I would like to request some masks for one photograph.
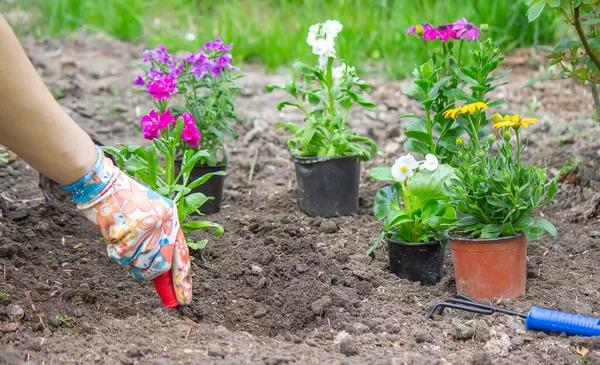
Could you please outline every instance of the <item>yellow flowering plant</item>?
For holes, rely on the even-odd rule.
[[[424,155],[433,154],[443,163],[453,164],[453,157],[461,150],[455,142],[463,140],[462,136],[467,132],[472,138],[481,134],[488,121],[483,110],[506,103],[504,99],[490,102],[488,94],[505,83],[498,81],[511,71],[496,72],[503,60],[498,48],[487,36],[487,25],[482,25],[480,29],[464,19],[451,23],[435,27],[427,23],[409,28],[407,33],[419,36],[430,58],[427,62],[417,67],[413,73],[415,80],[404,92],[423,104],[424,115],[406,114],[399,118],[411,118],[406,125],[407,140],[404,145],[407,150]],[[478,119],[477,123],[472,124],[476,130],[468,129],[467,117]],[[467,57],[467,52],[463,52],[463,46],[465,42],[472,44]],[[441,48],[436,44],[441,40]]]
[[[541,218],[532,218],[532,212],[548,204],[557,192],[556,181],[559,176],[549,178],[545,169],[538,165],[526,166],[521,160],[522,151],[526,146],[521,143],[519,134],[521,127],[525,128],[538,122],[534,118],[521,118],[517,115],[503,115],[495,114],[492,118],[495,123],[492,127],[501,129],[501,139],[497,146],[499,152],[496,156],[490,153],[496,137],[491,134],[483,139],[471,139],[468,144],[464,144],[454,159],[455,175],[444,187],[444,191],[450,198],[450,204],[463,216],[453,224],[458,228],[454,233],[462,234],[474,238],[493,238],[516,235],[522,233],[530,240],[538,239],[545,231],[556,237],[556,228],[549,222]],[[476,129],[477,118],[468,118],[471,130]],[[511,141],[514,133],[516,140],[516,148]]]

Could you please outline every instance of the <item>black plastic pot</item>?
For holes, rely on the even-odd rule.
[[[205,195],[214,197],[214,200],[210,200],[208,201],[200,207],[200,211],[205,214],[217,213],[221,210],[225,176],[212,176],[203,184],[193,189],[192,192],[199,192]],[[213,173],[219,171],[226,171],[227,165],[210,166],[196,165],[190,173],[190,177],[188,181],[191,182],[208,173]],[[178,174],[180,170],[181,161],[176,161],[176,173]]]
[[[310,216],[330,217],[341,216],[356,213],[359,209],[358,201],[359,197],[360,163],[358,155],[335,157],[301,157],[293,155],[296,171],[298,191],[298,202],[300,210]]]
[[[418,281],[425,285],[433,285],[439,283],[444,274],[444,260],[445,248],[437,241],[425,243],[408,243],[392,240],[390,235],[386,235],[385,240],[388,244],[390,271],[399,277],[412,281]]]

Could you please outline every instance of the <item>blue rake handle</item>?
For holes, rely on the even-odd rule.
[[[526,328],[529,330],[537,330],[549,332],[565,333],[571,336],[600,336],[600,318],[590,317],[541,308],[534,306],[529,311],[526,320]]]

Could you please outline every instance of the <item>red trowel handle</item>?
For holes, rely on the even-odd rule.
[[[179,306],[179,304],[177,300],[173,283],[171,271],[167,271],[154,279],[153,280],[156,289],[162,301],[164,306],[168,308],[175,308]]]

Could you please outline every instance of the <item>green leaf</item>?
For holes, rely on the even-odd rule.
[[[214,176],[225,176],[228,174],[224,171],[218,171],[211,173],[207,173],[203,175],[186,186],[188,187],[186,188],[193,189],[205,183],[209,179]]]
[[[208,221],[192,221],[190,222],[184,222],[181,226],[184,233],[191,232],[197,230],[201,230],[205,231],[209,228],[216,228],[212,235],[217,237],[222,235],[224,232],[223,228],[219,224]]]
[[[432,137],[429,133],[420,131],[411,130],[407,130],[406,132],[405,130],[405,135],[409,138],[411,138],[422,142],[427,145],[431,145],[432,143]]]
[[[315,116],[312,116],[308,118],[307,123],[300,141],[302,148],[307,149],[308,149],[309,145],[310,144],[317,129],[317,123],[314,117]]]
[[[379,166],[374,168],[369,171],[369,174],[373,179],[383,181],[395,181],[395,180],[391,172],[391,167],[387,166]]]
[[[201,193],[194,193],[186,196],[185,199],[186,206],[188,209],[188,213],[190,213],[198,209],[209,200],[214,200],[214,197],[207,197],[205,194]]]
[[[384,232],[388,232],[400,225],[407,222],[411,222],[413,220],[406,215],[406,211],[402,210],[392,210],[387,217],[384,226]]]
[[[502,231],[502,229],[500,225],[494,224],[488,224],[483,226],[480,237],[483,238],[495,238],[499,237]]]
[[[305,64],[301,62],[296,62],[291,66],[294,68],[300,71],[306,75],[312,75],[316,76],[320,73],[319,72],[318,70]]]
[[[542,51],[553,53],[554,51],[554,47],[549,46],[545,45],[538,45],[536,48]]]
[[[161,139],[157,138],[156,138],[152,140],[157,150],[161,152],[165,156],[169,154],[167,146],[164,143]]]
[[[281,102],[280,102],[277,107],[277,110],[280,111],[286,106],[293,106],[301,109],[300,105],[298,104],[285,101]]]
[[[288,131],[294,134],[296,134],[301,127],[293,123],[283,123],[285,124],[280,124],[275,127],[275,128],[279,129],[284,127],[288,129]]]
[[[386,233],[385,232],[381,232],[378,237],[370,248],[367,250],[366,254],[371,257],[373,258],[375,257],[374,252],[378,247],[383,239]]]
[[[594,19],[590,19],[583,22],[582,21],[582,25],[589,26],[595,25],[600,23],[600,18],[596,18]],[[551,0],[547,0],[549,1]]]
[[[512,206],[505,202],[493,196],[486,196],[486,199],[489,204],[499,207],[508,209],[512,208]]]
[[[549,203],[556,194],[557,192],[557,187],[555,181],[555,179],[553,179],[550,183],[549,187],[548,188],[548,197],[546,203]]]
[[[555,8],[559,7],[561,4],[561,0],[546,0],[546,4],[550,7]]]
[[[203,250],[206,246],[208,242],[207,238],[203,240],[196,242],[194,242],[186,240],[186,242],[189,248],[193,250]]]
[[[400,183],[395,183],[395,184],[382,188],[378,190],[375,197],[374,208],[374,215],[379,221],[388,215],[392,209],[400,209],[400,196],[402,188]]]
[[[410,140],[405,141],[404,146],[409,151],[421,154],[424,156],[430,152],[428,146],[422,142],[412,139],[408,139]]]
[[[211,155],[205,150],[199,150],[194,153],[194,154],[185,164],[182,168],[180,175],[186,174],[190,172],[196,165],[200,160],[203,157],[208,157]]]
[[[415,174],[409,181],[407,186],[412,195],[423,201],[430,200],[445,200],[447,197],[443,190],[444,184],[451,178],[455,177],[454,168],[444,164],[440,164],[435,171],[423,170]]]
[[[531,22],[538,18],[541,14],[546,4],[546,0],[533,0],[530,4],[527,12],[527,16],[530,23]]]
[[[536,218],[534,219],[535,225],[536,225],[542,228],[549,233],[556,239],[557,233],[556,229],[552,223],[544,219],[540,218]]]
[[[158,160],[158,156],[154,147],[153,147],[151,148],[150,148],[148,152],[149,152],[148,157],[149,155],[148,166],[148,173],[150,186],[153,190],[157,188],[157,172]]]
[[[444,91],[444,95],[453,100],[473,101],[473,98],[463,91],[464,90],[458,89],[450,89]]]
[[[286,90],[285,89],[285,85],[277,84],[271,84],[266,86],[266,92],[269,93],[276,89]]]

